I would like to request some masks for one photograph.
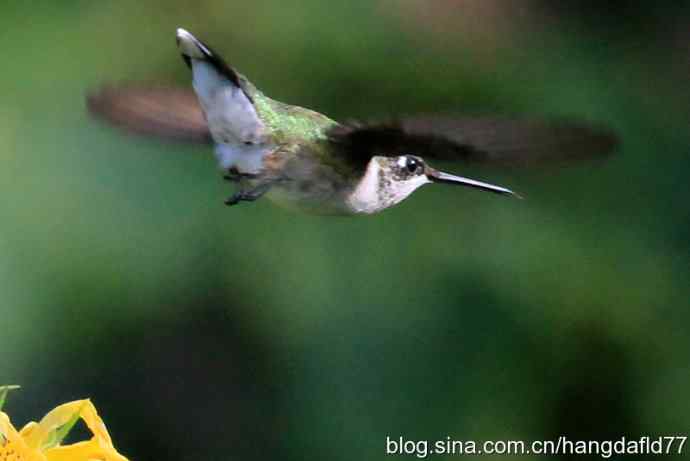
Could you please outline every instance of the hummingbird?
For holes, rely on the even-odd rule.
[[[398,204],[423,185],[436,184],[463,186],[502,195],[520,197],[508,188],[434,169],[428,162],[527,164],[548,160],[569,160],[602,155],[612,151],[617,143],[614,133],[587,123],[483,116],[478,117],[431,115],[400,117],[382,121],[340,123],[318,112],[269,98],[206,44],[184,29],[176,30],[177,48],[192,75],[192,88],[134,83],[105,86],[87,96],[87,106],[92,114],[130,132],[161,138],[213,146],[216,159],[226,179],[237,184],[236,192],[224,202],[231,206],[265,197],[277,203],[309,213],[350,215],[376,213]]]

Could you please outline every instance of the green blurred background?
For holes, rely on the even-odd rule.
[[[9,399],[8,410],[17,424],[39,417],[58,403],[90,396],[105,418],[119,450],[133,460],[284,459],[385,459],[385,436],[413,439],[542,439],[566,435],[574,439],[688,433],[690,426],[690,195],[690,10],[683,2],[642,2],[450,0],[305,1],[9,2],[0,19],[2,54],[0,125],[0,382],[24,386]],[[396,113],[465,111],[576,117],[608,124],[620,133],[623,146],[614,158],[565,168],[503,169],[456,166],[452,171],[512,187],[528,198],[520,202],[473,191],[430,187],[380,215],[357,218],[312,217],[286,212],[264,201],[229,209],[221,202],[231,191],[217,172],[210,150],[126,136],[87,117],[83,96],[99,84],[132,80],[189,84],[189,74],[175,48],[174,31],[179,25],[202,37],[273,98],[319,110],[337,119],[381,117]]]

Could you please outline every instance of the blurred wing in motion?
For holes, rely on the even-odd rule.
[[[196,95],[191,88],[135,85],[105,87],[87,96],[87,105],[91,114],[125,130],[131,132],[170,140],[197,143],[211,143],[212,139],[203,113]]]
[[[612,132],[586,123],[566,121],[552,121],[490,117],[466,117],[420,116],[399,119],[395,121],[383,123],[342,125],[333,129],[329,134],[334,142],[345,144],[352,154],[365,156],[414,154],[425,158],[446,161],[488,162],[497,164],[516,165],[525,165],[537,163],[563,163],[582,159],[602,157],[613,152],[618,143],[617,138]]]

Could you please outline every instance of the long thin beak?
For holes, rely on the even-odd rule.
[[[426,174],[430,181],[437,183],[442,183],[465,186],[479,189],[499,194],[510,195],[522,199],[522,197],[518,194],[509,189],[494,185],[471,179],[453,175],[442,172],[429,168]]]

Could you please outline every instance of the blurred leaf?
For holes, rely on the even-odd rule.
[[[0,411],[2,410],[6,401],[6,398],[9,392],[9,391],[18,389],[21,387],[17,385],[3,385],[5,386],[0,386]]]

